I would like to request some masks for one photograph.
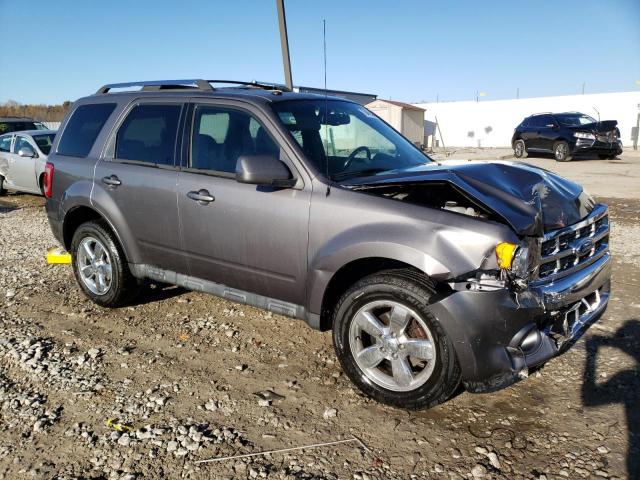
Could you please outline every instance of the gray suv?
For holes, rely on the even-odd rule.
[[[605,310],[610,294],[610,269],[608,208],[596,202],[578,185],[542,169],[513,162],[434,162],[387,124],[359,104],[338,98],[289,92],[272,85],[237,82],[178,80],[105,85],[96,94],[76,101],[61,126],[46,167],[46,208],[53,234],[72,255],[74,273],[83,292],[100,306],[115,307],[128,303],[147,279],[205,292],[300,319],[319,330],[332,329],[336,353],[345,372],[362,391],[381,402],[405,408],[426,408],[447,400],[462,384],[470,392],[487,392],[510,385],[570,347]]]

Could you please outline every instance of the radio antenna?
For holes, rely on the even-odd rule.
[[[325,107],[324,118],[325,126],[324,124],[325,132],[325,170],[327,181],[327,185],[326,196],[329,196],[331,188],[331,180],[329,172],[329,150],[328,119],[328,104],[327,81],[327,65],[326,42],[326,19],[323,19],[323,49],[324,71],[324,85]]]

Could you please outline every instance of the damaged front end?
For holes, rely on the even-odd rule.
[[[515,248],[511,265],[496,272],[478,270],[473,275],[450,282],[453,294],[432,306],[435,315],[442,319],[454,312],[457,319],[466,318],[468,322],[464,325],[457,323],[460,329],[467,329],[472,322],[471,334],[458,339],[457,351],[474,358],[474,368],[464,373],[464,384],[470,392],[483,392],[497,390],[528,376],[530,371],[570,348],[605,311],[610,294],[609,222],[607,206],[598,204],[586,218],[573,225],[552,231],[539,238],[527,237]]]
[[[450,290],[429,307],[452,339],[463,371],[463,382],[469,392],[485,392],[500,389],[528,376],[529,372],[569,348],[606,309],[610,291],[609,221],[607,206],[598,204],[577,185],[553,174],[536,168],[508,163],[473,163],[428,167],[416,172],[391,175],[349,187],[371,194],[510,226],[519,238],[517,243],[498,243],[494,258],[487,256],[477,270],[450,279],[445,283]],[[450,216],[441,220],[455,222],[455,217]]]

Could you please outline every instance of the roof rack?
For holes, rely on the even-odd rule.
[[[142,81],[119,83],[107,84],[98,89],[97,94],[104,94],[114,89],[137,87],[142,87],[142,90],[154,90],[177,89],[188,89],[192,88],[200,90],[209,91],[213,90],[213,88],[209,83],[204,80],[194,79],[185,79],[183,80],[168,80]]]
[[[287,87],[283,85],[273,83],[253,81],[249,82],[245,81],[223,80],[207,80],[208,83],[221,84],[227,84],[245,86],[263,89],[267,90],[271,90],[288,91]]]
[[[134,87],[141,87],[142,91],[174,90],[191,89],[202,91],[211,91],[215,88],[210,84],[230,84],[263,89],[268,90],[286,90],[286,87],[277,84],[263,83],[255,81],[249,82],[245,81],[223,80],[181,79],[183,80],[165,80],[143,81],[119,83],[107,84],[99,88],[96,94],[105,94],[114,89],[124,89]]]

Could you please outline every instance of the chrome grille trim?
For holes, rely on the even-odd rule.
[[[609,249],[609,229],[608,206],[601,204],[597,204],[587,218],[573,225],[547,233],[539,242],[537,279],[544,282],[563,277],[588,266],[606,254]]]

